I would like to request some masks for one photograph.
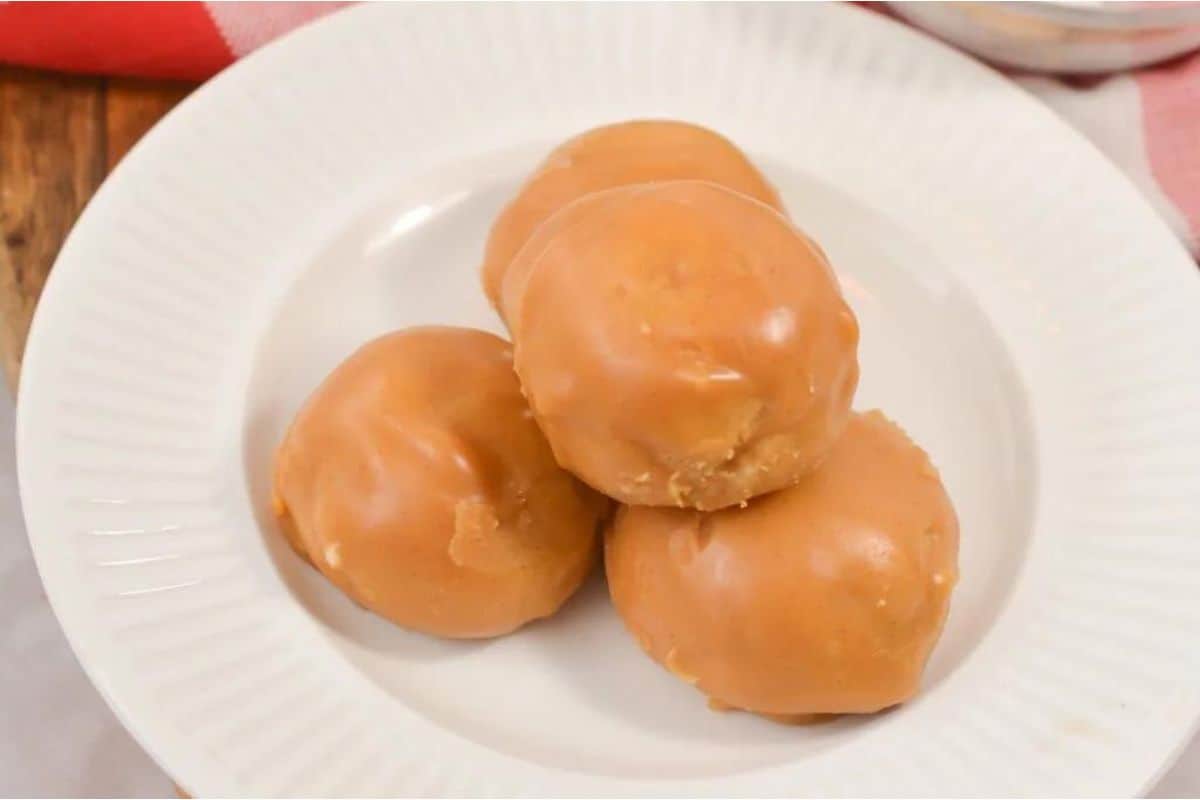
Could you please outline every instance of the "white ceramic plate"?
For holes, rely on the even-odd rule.
[[[199,795],[574,794],[1133,794],[1148,785],[1184,740],[1200,707],[1200,323],[1200,282],[1193,264],[1131,187],[1082,139],[997,75],[887,20],[844,6],[420,6],[360,7],[299,32],[231,69],[189,98],[140,144],[98,194],[66,244],[38,311],[23,374],[18,437],[22,499],[46,590],[88,673],[139,740],[185,788]],[[688,118],[728,133],[765,167],[793,213],[828,249],[862,324],[860,409],[879,405],[905,425],[939,463],[962,520],[962,576],[949,624],[918,700],[889,714],[800,729],[706,709],[702,697],[645,659],[612,613],[598,577],[558,617],[496,642],[452,644],[405,633],[357,609],[283,547],[265,512],[268,455],[301,399],[336,362],[371,335],[400,326],[441,321],[500,329],[476,285],[481,243],[494,212],[549,145],[592,124],[646,115]]]

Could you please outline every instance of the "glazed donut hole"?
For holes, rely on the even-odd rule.
[[[292,546],[343,591],[361,605],[404,627],[446,638],[496,637],[558,610],[595,565],[598,525],[609,504],[558,466],[527,408],[511,365],[511,345],[490,333],[458,328],[432,327],[401,330],[365,344],[332,372],[303,406],[277,451],[274,479],[274,510]]]
[[[822,252],[779,213],[759,202],[709,182],[677,181],[624,187],[593,194],[563,209],[540,228],[508,270],[501,302],[513,336],[516,368],[534,413],[559,462],[596,489],[623,503],[716,509],[791,485],[823,459],[846,424],[857,379],[858,325]]]

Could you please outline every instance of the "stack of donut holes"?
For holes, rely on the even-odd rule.
[[[874,712],[912,698],[945,620],[957,573],[958,525],[952,504],[928,455],[880,411],[854,412],[859,327],[822,249],[790,220],[777,192],[734,143],[703,127],[675,121],[641,119],[588,130],[551,152],[494,221],[481,270],[484,290],[510,331],[511,342],[485,332],[448,326],[401,329],[367,343],[334,370],[306,401],[280,444],[274,464],[273,505],[281,530],[295,550],[356,602],[401,626],[444,638],[501,636],[559,610],[602,558],[612,602],[633,638],[652,659],[706,695],[712,708],[748,710],[784,722],[818,715]]]

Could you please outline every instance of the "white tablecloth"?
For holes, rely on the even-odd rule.
[[[13,434],[13,405],[0,376],[0,796],[152,797],[173,795],[172,784],[124,730],[85,677],[68,646],[46,600],[31,557],[18,501]]]
[[[14,464],[13,409],[8,393],[0,386],[0,638],[0,796],[156,797],[172,795],[171,783],[122,728],[80,670],[47,603],[31,557],[19,508]],[[1154,797],[1200,797],[1200,740],[1199,736],[1154,791]]]

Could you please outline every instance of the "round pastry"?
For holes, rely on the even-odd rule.
[[[532,620],[553,614],[580,584],[596,560],[596,529],[608,503],[557,465],[524,400],[512,368],[510,344],[486,332],[447,327],[426,327],[394,332],[366,344],[335,369],[316,390],[294,420],[276,455],[273,507],[293,547],[355,601],[400,625],[427,633],[454,638],[490,637],[507,633]]]
[[[943,626],[957,573],[958,524],[952,505],[927,454],[878,411],[855,416],[825,463],[795,486],[753,501],[748,507],[706,513],[659,508],[623,507],[606,538],[606,568],[612,599],[629,630],[653,659],[709,696],[715,704],[786,718],[812,714],[874,712],[912,698],[925,664]]]
[[[541,164],[495,221],[487,242],[482,274],[485,293],[497,307],[505,270],[535,229],[555,212],[576,199],[596,191],[630,184],[679,179],[698,179],[718,183],[782,210],[778,194],[735,144],[709,129],[682,122],[666,120],[637,120],[594,128],[560,145]]]
[[[561,210],[538,230],[508,271],[501,300],[513,335],[516,368],[532,408],[560,463],[601,492],[626,503],[716,509],[789,485],[820,462],[845,426],[856,384],[858,325],[821,250],[774,209],[716,184],[693,180],[621,187],[590,195]]]

